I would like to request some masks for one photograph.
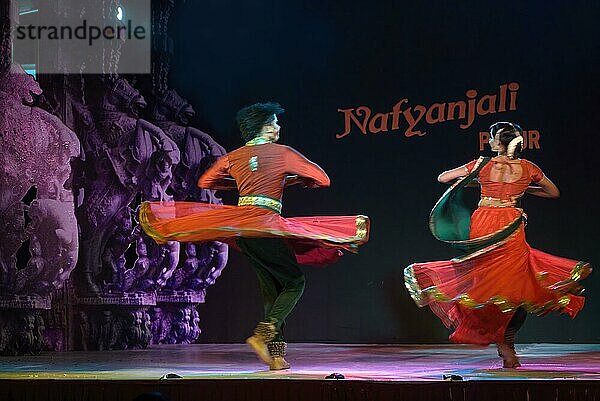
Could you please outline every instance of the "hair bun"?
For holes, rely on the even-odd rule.
[[[506,152],[508,157],[512,159],[515,158],[515,153],[517,154],[521,151],[523,142],[524,142],[523,136],[519,135],[510,141],[507,147],[507,151]],[[519,146],[519,148],[517,151],[517,146]]]

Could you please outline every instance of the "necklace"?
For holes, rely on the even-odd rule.
[[[261,137],[257,137],[253,139],[247,142],[246,142],[245,146],[251,146],[269,143],[271,143],[272,142]]]

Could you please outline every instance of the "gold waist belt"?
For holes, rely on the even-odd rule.
[[[491,197],[482,197],[479,202],[478,205],[480,207],[516,207],[517,203],[516,201],[508,200],[503,200]]]
[[[239,197],[238,202],[238,206],[258,206],[267,208],[280,214],[282,209],[282,204],[279,200],[264,196],[251,195],[249,196],[243,196]]]

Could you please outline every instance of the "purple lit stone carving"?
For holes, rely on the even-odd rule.
[[[147,106],[143,97],[124,78],[112,82],[107,82],[98,110],[91,114],[86,107],[79,107],[82,122],[86,160],[82,163],[80,172],[83,200],[77,211],[81,232],[80,277],[78,290],[93,294],[123,292],[126,286],[128,290],[146,290],[156,286],[164,271],[151,268],[163,262],[165,253],[178,254],[178,249],[162,246],[154,255],[158,260],[151,260],[145,275],[152,282],[144,288],[134,288],[141,277],[132,277],[126,270],[124,254],[133,240],[140,236],[131,207],[137,196],[154,200],[167,200],[172,198],[166,193],[171,177],[171,167],[179,162],[179,150],[176,144],[158,127],[139,117],[140,112]],[[128,275],[129,284],[125,285],[125,279]],[[167,272],[175,268],[168,267]],[[133,273],[141,271],[136,268]]]
[[[61,287],[73,269],[77,261],[78,240],[72,193],[70,189],[70,159],[79,155],[79,142],[75,134],[56,117],[41,109],[31,106],[34,100],[32,96],[42,94],[39,85],[17,65],[13,65],[9,73],[0,79],[0,157],[0,256],[2,265],[0,281],[0,296],[9,296],[19,294],[46,296],[53,290]],[[19,264],[17,260],[17,252],[29,240],[29,252],[31,256]],[[22,200],[31,189],[36,189],[36,196],[28,206]]]
[[[197,188],[197,181],[200,175],[219,157],[226,153],[223,147],[218,144],[211,136],[195,128],[188,125],[195,114],[193,107],[174,90],[170,89],[164,92],[156,101],[151,114],[151,121],[158,126],[176,142],[182,153],[180,163],[175,167],[171,184],[172,193],[175,200],[187,200],[210,203],[221,204],[222,200],[215,196],[215,191]],[[227,262],[228,254],[228,247],[224,244],[217,241],[200,244],[189,243],[185,245],[185,259],[166,284],[165,290],[170,292],[183,291],[196,291],[201,292],[203,297],[206,288],[214,283],[215,279],[220,275]]]

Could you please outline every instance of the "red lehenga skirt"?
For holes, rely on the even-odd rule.
[[[220,241],[237,248],[235,241],[236,237],[257,238],[278,237],[286,240],[295,252],[298,263],[318,266],[333,263],[342,255],[344,250],[356,253],[359,245],[368,241],[369,233],[369,220],[367,216],[329,216],[284,218],[280,214],[259,206],[231,206],[179,201],[175,202],[144,202],[140,209],[140,223],[147,234],[160,244],[169,241],[191,242]]]
[[[463,256],[450,260],[411,264],[405,270],[405,283],[414,301],[420,306],[428,305],[447,327],[454,330],[449,339],[453,342],[485,345],[503,341],[505,330],[516,309],[521,307],[529,312],[541,315],[554,311],[565,313],[573,318],[584,306],[584,298],[580,295],[583,290],[578,282],[591,273],[591,266],[587,263],[551,255],[532,248],[526,242],[522,209],[514,207],[480,207],[472,214],[468,228],[468,240],[446,240],[453,245],[468,243],[474,246]],[[443,196],[448,197],[457,188],[452,188]],[[458,224],[455,211],[453,224]]]

